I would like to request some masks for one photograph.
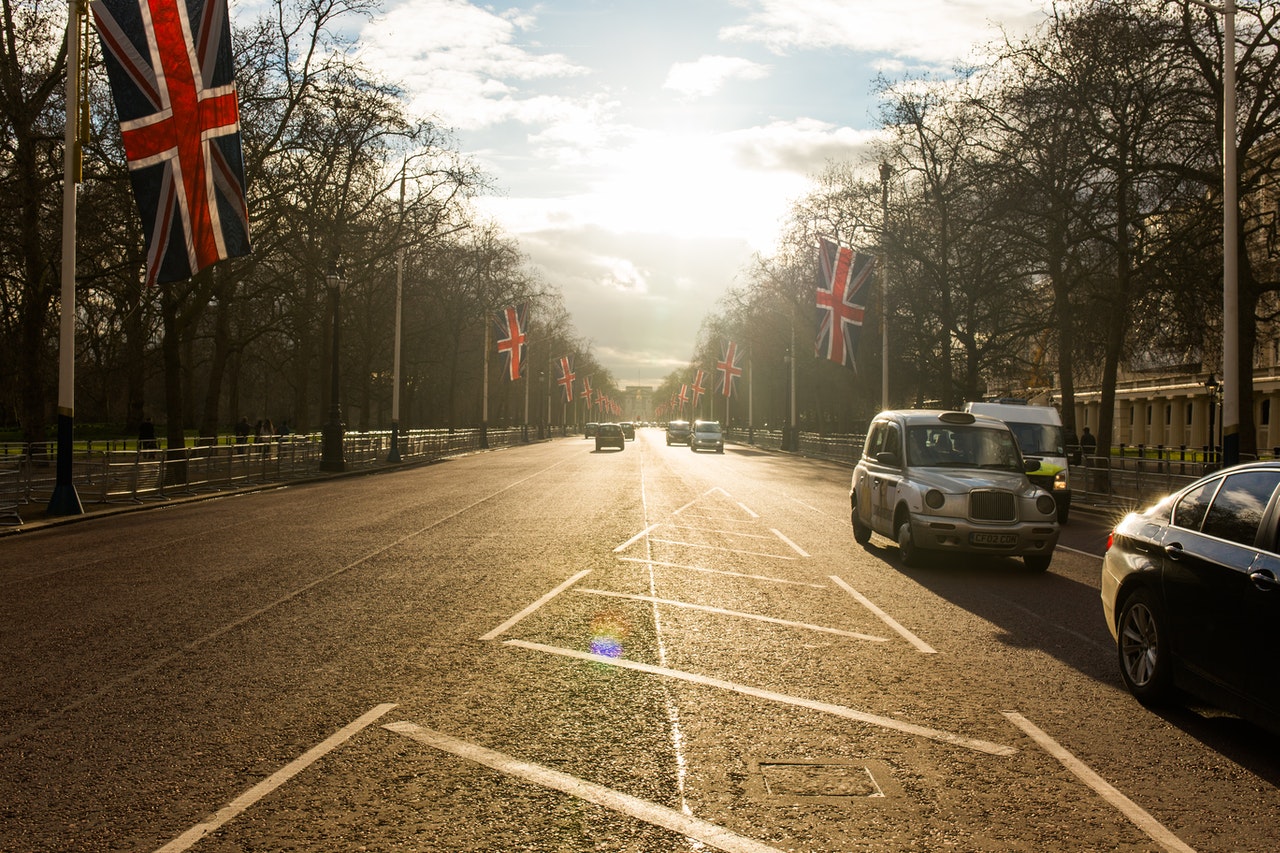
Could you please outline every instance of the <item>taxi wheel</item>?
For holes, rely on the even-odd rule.
[[[1034,572],[1046,572],[1051,564],[1052,555],[1025,555],[1023,560],[1027,568]]]
[[[905,518],[898,527],[896,537],[899,550],[899,556],[902,564],[907,567],[919,567],[922,562],[922,551],[915,545],[912,534],[910,520]]]
[[[871,539],[872,533],[872,528],[863,522],[860,517],[856,508],[853,508],[851,512],[853,530],[855,541],[861,545],[867,545]]]

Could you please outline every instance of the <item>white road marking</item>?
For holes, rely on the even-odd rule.
[[[810,555],[778,530],[774,528],[770,528],[771,532],[775,534],[777,537],[794,550],[802,557],[809,559]]]
[[[936,650],[920,639],[839,577],[832,574],[829,578],[851,595],[860,603],[883,621],[886,625],[899,634],[921,652],[927,654],[935,654]]]
[[[408,541],[450,521],[478,506],[564,464],[564,459],[512,482],[426,525],[368,553],[343,566],[298,587],[269,603],[251,611],[187,643],[174,652],[157,657],[107,683],[93,693],[88,694],[49,714],[0,737],[0,746],[13,742],[51,721],[106,695],[125,683],[153,672],[219,638],[326,583],[339,577]]]
[[[820,632],[830,633],[875,642],[888,642],[887,638],[853,632],[845,630],[721,608],[649,596],[638,595],[586,588],[580,588],[573,591],[580,593],[642,601],[682,608],[696,610]]]
[[[1195,853],[1194,849],[1182,841],[1147,812],[1127,797],[1022,715],[1015,711],[1003,711],[1003,715],[1021,729],[1054,758],[1058,760],[1074,775],[1122,813],[1136,826],[1171,853]]]
[[[1115,653],[1115,645],[1096,642],[1089,636],[1047,619],[1041,614],[1035,611],[1002,596],[991,594],[990,597],[1033,618],[1047,626],[1054,628],[1075,638],[1080,641],[1105,653]]]
[[[299,757],[249,789],[213,815],[207,820],[194,826],[157,850],[156,853],[179,853],[188,849],[205,836],[223,826],[325,755],[345,742],[395,707],[396,703],[385,703],[375,707]]]
[[[730,530],[711,529],[686,525],[679,525],[669,524],[664,526],[677,530],[690,530],[708,533],[709,534],[727,536],[742,538],[748,538],[768,540],[772,541],[772,537],[761,534],[742,532]],[[653,525],[654,528],[661,525]]]
[[[647,535],[661,525],[658,523],[654,523],[633,536],[633,537],[615,548],[613,552],[618,553],[625,550],[630,546]]]
[[[552,769],[516,758],[424,728],[410,722],[387,723],[383,728],[437,749],[503,773],[595,804],[669,830],[728,853],[782,853],[777,849],[736,834],[722,827],[652,802]]]
[[[752,510],[744,504],[738,501],[738,506],[743,509],[747,514],[753,518],[759,518],[759,515]]]
[[[860,711],[842,706],[801,698],[674,669],[574,650],[518,640],[505,640],[503,645],[508,645],[681,680],[832,715],[993,755],[1006,756],[1017,752],[1016,748],[976,739]]]
[[[494,639],[536,611],[591,572],[590,568],[577,573],[548,593],[491,631],[479,638],[486,641]]]
[[[649,540],[655,543],[675,545],[680,547],[697,548],[707,550],[713,550],[742,555],[787,560],[793,560],[797,558],[790,556],[751,551],[682,541],[652,538]]]
[[[619,561],[639,562],[648,564],[652,566],[662,566],[699,572],[731,576],[782,584],[795,585],[818,589],[824,589],[828,587],[824,584],[805,582],[769,576],[731,571],[691,565],[629,557],[619,557]]]

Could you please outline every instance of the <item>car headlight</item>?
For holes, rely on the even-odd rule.
[[[1036,498],[1036,508],[1041,514],[1050,515],[1056,513],[1056,503],[1052,496],[1043,492]]]
[[[942,492],[936,489],[929,489],[924,496],[924,503],[930,508],[936,510],[942,508],[945,502],[945,497]]]

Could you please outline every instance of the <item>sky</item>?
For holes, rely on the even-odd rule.
[[[998,26],[1021,33],[1044,19],[1039,0],[917,0],[903,5],[882,0],[546,0],[520,4],[458,0],[383,0],[382,11],[356,29],[357,51],[367,66],[404,85],[415,114],[434,117],[493,182],[493,191],[477,199],[477,208],[516,240],[537,275],[561,292],[575,329],[620,385],[656,385],[671,372],[689,367],[701,324],[731,288],[742,285],[754,254],[769,255],[782,233],[790,205],[805,194],[828,161],[859,161],[876,137],[878,106],[873,89],[876,78],[947,72],[973,48],[998,36]]]

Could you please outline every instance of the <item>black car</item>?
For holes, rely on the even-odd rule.
[[[674,420],[667,423],[666,434],[666,444],[669,446],[673,444],[688,444],[691,432],[691,425],[689,421],[683,420]]]
[[[1280,462],[1241,465],[1210,474],[1139,513],[1131,513],[1117,525],[1110,536],[1102,570],[1101,591],[1106,623],[1116,641],[1121,674],[1129,690],[1144,704],[1157,705],[1175,699],[1179,688],[1280,733],[1280,589]]]
[[[621,426],[616,423],[603,423],[598,425],[595,434],[595,450],[599,451],[605,447],[615,447],[620,450],[625,450],[625,437]]]

